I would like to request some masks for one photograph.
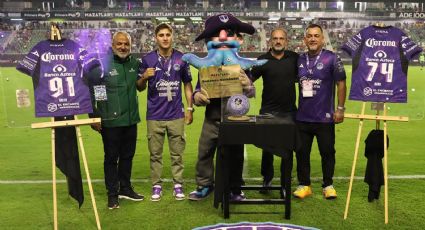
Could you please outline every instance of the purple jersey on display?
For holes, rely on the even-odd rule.
[[[404,32],[397,28],[391,26],[385,27],[369,26],[348,40],[342,47],[353,59],[352,76],[352,80],[349,99],[354,100],[380,102],[407,102],[407,78],[408,62],[423,50],[408,38]]]
[[[298,109],[296,117],[296,121],[327,123],[333,123],[333,119],[335,98],[335,85],[337,81],[345,80],[346,76],[343,64],[338,56],[329,50],[322,49],[318,55],[310,57],[309,55],[305,54],[300,55],[298,59],[299,96],[298,105]]]
[[[83,73],[100,64],[95,58],[89,58],[86,50],[73,41],[65,39],[58,41],[53,41],[49,40],[38,42],[17,66],[18,70],[32,77],[34,85],[35,109],[35,113],[37,117],[46,117],[61,116],[90,113],[92,112],[92,108],[89,89],[83,78]]]
[[[148,80],[147,116],[146,120],[170,120],[182,118],[184,117],[184,107],[182,101],[182,96],[181,83],[191,82],[192,79],[189,64],[181,60],[182,53],[174,49],[170,58],[166,60],[158,54],[158,51],[153,51],[147,54],[143,57],[140,69],[140,73],[144,73],[147,68],[155,68],[155,75]]]

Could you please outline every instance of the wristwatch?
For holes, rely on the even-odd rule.
[[[346,108],[343,106],[337,106],[337,110],[343,111],[344,112]]]
[[[192,107],[187,107],[186,110],[188,111],[195,112],[195,109]]]

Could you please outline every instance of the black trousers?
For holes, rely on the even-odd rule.
[[[234,194],[240,194],[241,192],[240,187],[244,184],[242,175],[243,171],[244,155],[243,156],[244,149],[244,145],[228,145],[230,146],[222,147],[224,152],[225,151],[229,159],[230,166],[229,171],[229,184],[231,188],[231,192]]]
[[[274,176],[274,167],[273,163],[274,159],[273,153],[266,150],[262,150],[261,170],[261,174],[263,177],[264,181],[268,182],[272,180]],[[284,113],[272,112],[268,114],[271,114],[277,117],[284,118],[282,119],[289,118],[294,119],[295,113],[291,112]],[[281,160],[280,172],[281,170],[281,175],[283,175],[283,157]],[[291,152],[289,155],[292,157],[293,153]],[[290,165],[292,171],[292,163]],[[291,161],[292,162],[292,158]]]
[[[131,182],[130,182],[132,167],[132,161],[135,153],[137,133],[137,125],[130,125],[132,126],[118,127],[102,127],[102,131],[101,131],[104,148],[104,172],[106,189],[108,190],[108,196],[118,195],[118,190],[127,190],[131,188]]]
[[[322,171],[323,175],[323,181],[322,188],[333,184],[333,178],[335,166],[335,125],[327,123],[319,123],[297,122],[297,125],[300,133],[301,141],[302,146],[300,150],[296,152],[297,166],[297,174],[298,180],[300,185],[304,185],[308,186],[311,184],[310,175],[310,159],[311,149],[314,137],[316,137],[321,158]]]

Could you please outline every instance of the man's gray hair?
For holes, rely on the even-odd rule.
[[[270,35],[270,39],[272,39],[272,34],[276,31],[282,31],[285,35],[287,39],[289,38],[287,38],[288,34],[287,30],[282,27],[276,27],[278,28],[274,28],[271,32]]]
[[[118,31],[114,33],[112,38],[112,42],[114,42],[117,35],[121,34],[127,37],[129,41],[131,47],[131,37],[129,33],[125,31]]]

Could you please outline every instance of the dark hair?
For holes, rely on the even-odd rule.
[[[155,29],[155,35],[157,35],[159,31],[163,29],[167,29],[170,30],[171,33],[173,33],[173,29],[172,28],[169,24],[165,23],[162,23],[158,25],[157,26]]]
[[[312,23],[314,24],[309,24],[305,30],[306,33],[308,29],[313,28],[319,28],[322,34],[323,32],[323,30],[321,26],[317,24],[316,24]]]

